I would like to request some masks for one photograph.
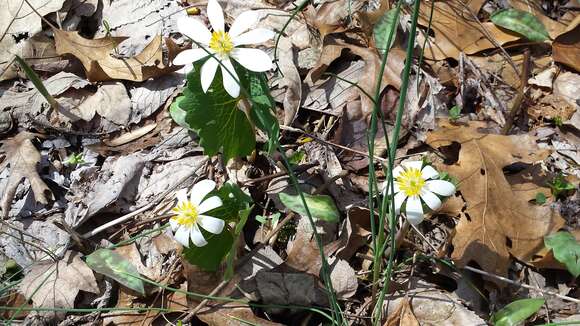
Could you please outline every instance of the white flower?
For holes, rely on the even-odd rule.
[[[396,214],[400,214],[403,203],[405,203],[405,213],[408,220],[411,224],[416,225],[420,223],[423,219],[423,207],[422,202],[426,204],[433,212],[441,207],[440,195],[444,197],[453,195],[456,190],[455,185],[450,182],[442,180],[432,179],[440,175],[432,166],[428,165],[422,167],[422,161],[411,161],[409,162],[403,162],[401,166],[397,166],[393,171],[394,185],[394,201]],[[391,194],[391,189],[385,189],[385,192]],[[385,187],[389,184],[385,181]]]
[[[247,11],[242,13],[236,18],[228,32],[225,31],[224,16],[222,9],[217,0],[208,0],[207,13],[213,32],[212,32],[199,20],[189,17],[185,17],[178,20],[178,28],[181,33],[199,43],[206,50],[199,48],[186,50],[178,54],[172,63],[176,65],[186,65],[185,70],[186,72],[192,69],[192,63],[207,57],[209,52],[216,56],[208,58],[201,68],[201,82],[203,91],[207,92],[215,76],[218,66],[221,68],[224,89],[234,98],[238,97],[240,91],[239,80],[230,59],[234,60],[250,71],[259,72],[269,71],[272,67],[272,62],[267,53],[259,49],[245,48],[238,46],[262,43],[270,39],[276,34],[272,30],[261,28],[249,29],[258,22],[259,17],[257,11]]]
[[[187,196],[187,189],[181,189],[175,193],[179,203],[172,209],[175,214],[169,221],[170,225],[174,234],[174,239],[186,247],[189,247],[189,242],[190,238],[195,246],[200,247],[205,246],[207,242],[199,228],[200,226],[207,231],[214,234],[220,234],[223,230],[225,223],[223,220],[202,214],[223,205],[220,197],[214,196],[203,200],[216,186],[215,182],[210,180],[203,180],[192,187],[190,199]]]

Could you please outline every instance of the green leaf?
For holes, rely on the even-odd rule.
[[[539,299],[524,299],[515,301],[509,304],[499,311],[492,316],[491,321],[494,326],[509,326],[516,325],[525,320],[531,316],[539,310],[546,300],[541,298]]]
[[[457,120],[461,115],[461,107],[456,105],[449,109],[449,116],[451,120]]]
[[[545,237],[544,241],[547,248],[552,249],[555,259],[564,264],[570,273],[576,277],[580,276],[580,245],[572,234],[568,232],[561,231]]]
[[[337,222],[339,218],[339,213],[331,197],[324,195],[314,195],[304,194],[305,200],[312,217],[318,219],[331,222]],[[301,215],[306,216],[307,214],[306,210],[299,195],[291,195],[283,193],[279,193],[279,198],[284,205],[291,210]]]
[[[222,206],[215,209],[207,213],[208,215],[228,221],[233,221],[231,220],[239,221],[240,212],[248,209],[253,202],[250,196],[243,192],[237,184],[227,182],[218,190],[214,193],[222,200]]]
[[[182,96],[178,96],[175,100],[171,105],[169,109],[169,112],[173,120],[179,125],[185,128],[190,129],[187,123],[186,124],[186,119],[187,111],[179,107],[180,103],[186,97]]]
[[[176,122],[184,121],[188,128],[193,130],[200,136],[200,145],[204,148],[205,154],[211,156],[216,154],[221,150],[226,160],[236,157],[249,155],[255,148],[255,138],[254,131],[245,114],[237,108],[239,99],[230,96],[223,87],[221,69],[217,71],[213,81],[207,93],[204,93],[201,87],[200,64],[196,64],[194,70],[188,74],[187,88],[184,89],[183,98],[178,101],[178,107],[187,113],[184,120],[174,108],[172,116],[177,118]]]
[[[244,69],[244,74],[241,75],[241,80],[242,84],[249,92],[253,106],[250,115],[256,126],[267,134],[269,139],[268,144],[268,153],[272,154],[276,149],[280,131],[278,120],[274,114],[275,103],[270,93],[266,78],[264,73],[252,72]]]
[[[184,248],[183,255],[188,262],[201,268],[208,271],[216,271],[224,258],[231,248],[233,243],[233,237],[230,231],[225,228],[219,235],[208,235],[205,232],[204,235],[208,243],[202,247],[191,246],[188,248]]]
[[[55,99],[48,91],[42,82],[39,77],[34,71],[22,58],[15,54],[15,59],[21,67],[28,78],[39,92],[47,101],[53,109],[58,110],[59,108],[59,104]]]
[[[395,34],[391,38],[391,42],[388,47],[389,50],[393,45],[395,40],[396,32],[398,24],[395,22],[396,14],[396,9],[392,9],[385,12],[373,29],[373,36],[375,43],[376,47],[380,53],[384,53],[386,48],[390,33],[394,32],[393,31],[393,26]]]
[[[99,249],[86,257],[86,264],[92,269],[97,272],[107,276],[117,281],[121,284],[140,293],[140,294],[145,295],[144,284],[142,280],[138,278],[139,274],[136,268],[126,259],[114,251],[107,249]]]
[[[529,41],[540,42],[550,39],[549,35],[545,27],[539,19],[533,15],[527,12],[515,9],[505,9],[495,12],[491,17],[492,22],[496,25],[517,33],[527,38]]]
[[[540,192],[538,192],[535,197],[535,201],[537,205],[542,205],[546,203],[547,199],[544,193]]]

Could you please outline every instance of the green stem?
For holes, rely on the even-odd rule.
[[[414,5],[411,25],[409,38],[407,46],[407,55],[402,77],[401,90],[398,105],[394,130],[393,133],[393,139],[391,143],[389,157],[388,182],[388,186],[393,192],[393,178],[392,174],[398,141],[409,83],[412,64],[413,55],[420,5],[420,0],[415,0]],[[395,250],[396,252],[394,230],[396,227],[396,217],[394,213],[394,201],[391,201],[390,220],[391,239],[389,258],[385,274],[383,287],[382,287],[378,302],[380,303],[375,306],[374,316],[376,321],[380,322],[382,318],[382,303],[389,286],[394,262]]]

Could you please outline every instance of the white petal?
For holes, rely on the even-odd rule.
[[[423,219],[423,210],[421,202],[419,196],[413,196],[409,197],[406,203],[405,213],[407,218],[411,224],[416,225],[420,223]]]
[[[397,214],[399,214],[401,210],[401,207],[404,201],[407,197],[404,192],[400,192],[396,194],[394,198],[395,212]]]
[[[386,193],[390,195],[394,193],[395,194],[399,193],[400,191],[400,189],[397,183],[395,182],[393,183],[393,187],[394,191],[392,192],[391,193],[391,189],[388,185],[388,181],[385,181],[384,184],[384,194]],[[388,186],[388,190],[387,188]]]
[[[192,241],[193,242],[195,246],[200,247],[207,245],[207,241],[205,239],[198,226],[194,225],[191,229],[190,233]]]
[[[201,79],[202,89],[206,94],[215,76],[219,63],[215,58],[211,57],[202,65],[201,72]]]
[[[179,189],[175,194],[178,201],[178,204],[183,202],[187,202],[188,201],[187,194],[187,189]]]
[[[439,175],[439,174],[432,166],[428,165],[427,165],[421,170],[422,178],[426,180],[429,179],[430,179]]]
[[[404,171],[403,167],[399,165],[400,166],[396,166],[393,170],[393,178],[397,179],[396,178],[403,172],[404,172]]]
[[[234,38],[239,35],[246,31],[255,25],[258,21],[259,15],[257,11],[245,11],[238,16],[233,23],[229,31],[230,37]]]
[[[207,15],[211,25],[214,31],[225,31],[223,10],[217,0],[209,0],[207,7]]]
[[[206,51],[200,48],[195,48],[197,49],[191,49],[185,50],[181,52],[174,58],[173,63],[175,65],[185,65],[190,64],[204,58],[209,55]]]
[[[221,64],[221,69],[223,80],[223,84],[224,88],[228,94],[234,98],[238,98],[240,91],[239,78],[230,60],[229,59],[221,61],[222,65]],[[232,73],[234,76],[233,78]]]
[[[175,71],[175,72],[179,74],[183,74],[185,75],[192,71],[194,67],[193,64],[186,64],[188,65],[184,65],[184,67],[180,69]]]
[[[211,38],[211,33],[207,27],[200,21],[194,18],[188,17],[181,17],[177,22],[179,32],[183,34],[197,42],[206,45],[208,45]]]
[[[182,244],[183,246],[188,247],[189,247],[190,229],[186,227],[182,226],[180,226],[177,230],[177,231],[174,235],[175,240]]]
[[[236,48],[232,51],[231,56],[244,67],[249,70],[256,72],[264,72],[270,70],[272,67],[272,62],[270,58],[267,53],[263,51],[258,49],[242,48]]]
[[[421,170],[421,169],[423,162],[421,161],[409,161],[401,163],[405,169],[414,169]]]
[[[441,201],[438,196],[431,192],[427,190],[423,189],[422,191],[421,189],[420,197],[431,210],[435,211],[441,207]]]
[[[207,195],[208,194],[215,189],[216,185],[216,183],[212,180],[206,179],[196,183],[192,188],[190,201],[195,205],[199,205],[202,201]]]
[[[455,186],[450,182],[443,180],[431,180],[426,182],[426,186],[425,184],[426,189],[439,195],[446,196],[450,196],[454,194],[456,190]]]
[[[223,205],[223,204],[220,198],[216,196],[213,196],[203,201],[198,207],[198,213],[201,214],[207,212],[211,210],[219,207]]]
[[[258,28],[249,31],[234,38],[233,37],[233,42],[235,46],[245,45],[252,44],[259,44],[267,41],[271,39],[275,36],[274,32],[268,29],[262,28]]]
[[[220,234],[223,230],[225,223],[223,220],[209,216],[204,215],[200,215],[198,218],[198,224],[203,228],[209,232],[215,234]]]
[[[172,232],[175,232],[179,226],[179,225],[176,220],[175,220],[172,218],[170,218],[169,221],[170,226],[172,230]]]

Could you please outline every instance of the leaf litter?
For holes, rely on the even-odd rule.
[[[177,19],[193,14],[204,22],[208,17],[205,4],[158,1],[137,2],[59,1],[10,0],[1,14],[0,98],[2,147],[0,182],[2,198],[0,279],[11,299],[0,301],[2,306],[25,307],[17,316],[8,310],[1,316],[28,322],[103,322],[110,325],[190,322],[214,325],[254,323],[264,325],[322,324],[323,317],[295,306],[324,309],[330,305],[321,274],[323,264],[311,225],[276,153],[265,156],[264,138],[245,144],[247,156],[233,159],[216,144],[211,156],[205,156],[202,148],[223,132],[197,134],[171,122],[169,106],[183,93],[184,76],[169,62],[190,43],[177,31]],[[397,236],[397,267],[387,290],[382,325],[483,324],[516,298],[548,296],[550,303],[532,317],[539,323],[575,317],[566,307],[577,303],[578,290],[573,277],[579,270],[573,256],[561,253],[577,251],[578,169],[578,14],[564,5],[546,7],[539,1],[436,1],[429,30],[430,4],[422,2],[410,85],[404,112],[396,159],[428,160],[457,184],[457,193],[445,202],[443,208],[409,231],[400,223]],[[258,26],[282,32],[280,40],[264,44],[280,70],[267,73],[278,120],[284,127],[279,141],[295,166],[300,184],[315,212],[333,288],[351,325],[364,325],[372,313],[372,232],[378,225],[378,215],[368,210],[368,127],[375,104],[367,95],[375,92],[381,60],[380,46],[387,43],[372,31],[395,2],[338,0],[307,3],[285,27],[297,4],[281,1],[235,1],[222,2],[228,24],[248,8],[258,10]],[[204,270],[180,258],[180,248],[162,228],[175,201],[173,192],[206,177],[222,185],[233,179],[255,202],[232,253],[233,269],[223,262],[216,271]],[[409,35],[411,8],[404,5],[381,82],[379,108],[386,120],[385,128],[391,140]],[[11,61],[18,54],[32,66],[60,107],[57,113]],[[114,271],[115,264],[122,264],[139,277],[166,286],[162,289],[143,281],[145,287],[131,290]],[[380,125],[373,162],[379,180],[384,182],[387,144]],[[116,245],[111,267],[97,269],[89,256]],[[237,302],[206,301],[168,288],[232,298]],[[134,310],[74,315],[71,308],[110,308]],[[519,10],[506,25],[493,17],[501,10]],[[551,39],[531,45],[530,27]],[[560,177],[567,188],[556,193],[553,181]],[[564,233],[572,234],[556,244],[551,239]],[[464,276],[475,268],[484,278]],[[278,216],[277,223],[256,217]],[[115,227],[99,228],[120,218]],[[506,277],[518,283],[507,283],[498,277]],[[198,115],[196,121],[212,118]]]

